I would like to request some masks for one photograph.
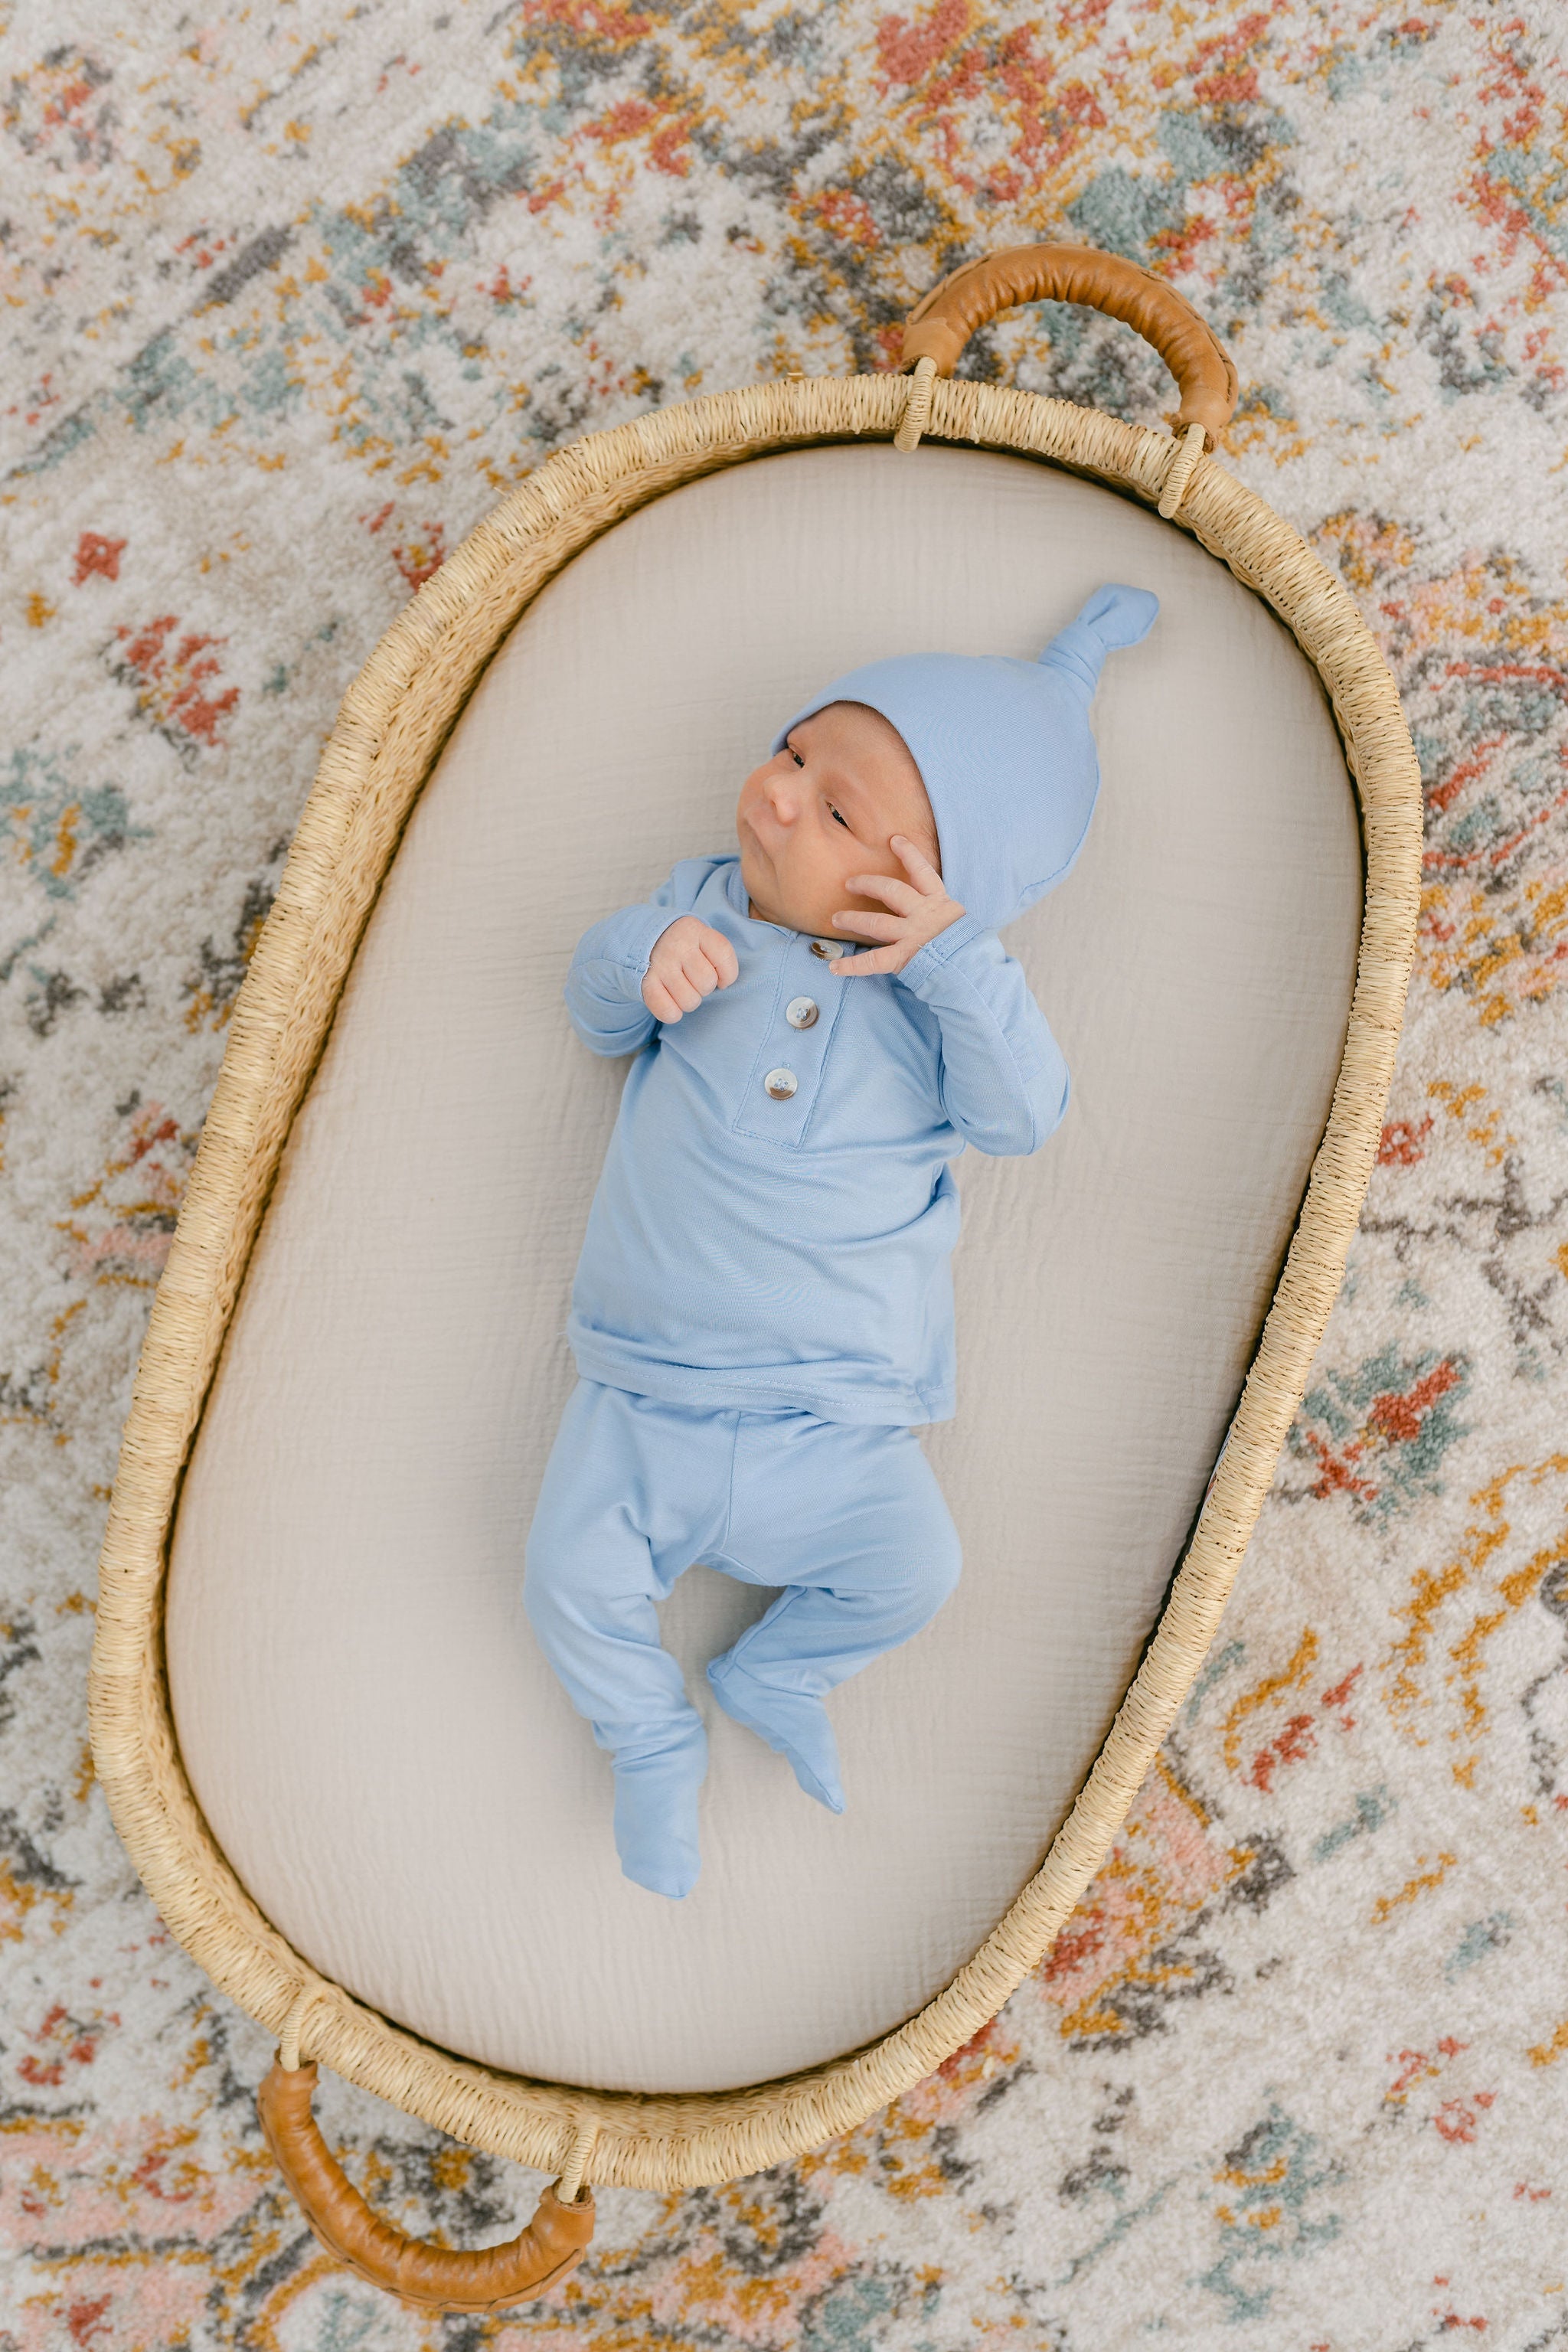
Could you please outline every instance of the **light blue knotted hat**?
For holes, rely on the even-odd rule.
[[[772,745],[777,753],[793,727],[834,701],[856,701],[871,707],[896,727],[920,770],[938,826],[943,879],[952,897],[991,929],[1006,925],[1066,875],[1082,845],[1098,793],[1100,766],[1088,713],[1107,653],[1139,643],[1153,624],[1160,604],[1149,591],[1110,583],[1099,589],[1036,660],[939,654],[895,656],[842,675],[794,716]]]

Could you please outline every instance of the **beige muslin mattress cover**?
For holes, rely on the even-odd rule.
[[[917,464],[884,446],[814,447],[736,467],[667,495],[587,547],[529,608],[483,677],[413,813],[291,1134],[188,1469],[174,1530],[166,1613],[169,1680],[183,1761],[209,1824],[248,1892],[302,1956],[368,2003],[440,2046],[521,2074],[607,2089],[705,2090],[769,2079],[868,2042],[924,2003],[979,1943],[1032,1872],[1099,1746],[1147,1635],[1240,1389],[1328,1110],[1354,977],[1363,876],[1353,794],[1321,684],[1288,631],[1203,550],[1129,499],[1024,458],[926,446]],[[663,1615],[712,1738],[699,1889],[672,1906],[621,1879],[610,1834],[608,1769],[534,1645],[516,1603],[531,1507],[573,1370],[562,1337],[570,1279],[625,1067],[592,1059],[570,1031],[560,990],[576,937],[598,914],[646,894],[680,856],[731,847],[734,794],[782,718],[830,675],[876,656],[932,647],[1032,656],[1102,580],[1152,586],[1163,605],[1152,636],[1107,667],[1095,711],[1105,784],[1075,874],[1007,934],[1067,1051],[1075,1093],[1064,1127],[1029,1160],[960,1160],[959,1416],[924,1435],[966,1547],[963,1584],[931,1628],[833,1697],[850,1808],[835,1820],[801,1796],[784,1763],[710,1708],[700,1667],[769,1598],[694,1567]]]

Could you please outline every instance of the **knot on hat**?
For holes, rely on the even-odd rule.
[[[1137,644],[1147,634],[1159,612],[1158,599],[1152,592],[1110,583],[1099,589],[1079,612],[1037,657],[1040,664],[1055,667],[1087,687],[1092,696],[1108,652]]]
[[[1099,790],[1099,762],[1088,711],[1108,652],[1136,645],[1149,632],[1159,611],[1158,598],[1149,591],[1114,583],[1100,587],[1033,663],[997,656],[908,655],[869,664],[839,677],[795,715],[773,740],[773,751],[781,751],[791,729],[831,703],[854,700],[876,709],[898,730],[920,770],[937,825],[944,879],[951,895],[992,929],[1007,924],[1066,875],[1080,849]]]

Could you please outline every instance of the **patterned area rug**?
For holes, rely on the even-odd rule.
[[[6,311],[4,829],[0,938],[3,1955],[0,2345],[7,2352],[382,2352],[521,2346],[1094,2352],[1154,2338],[1265,2352],[1405,2352],[1452,2337],[1512,2352],[1568,2344],[1568,25],[1555,1],[1086,0],[799,4],[799,0],[319,0],[213,11],[19,0],[0,24]],[[1381,1160],[1342,1296],[1220,1641],[1116,1852],[1049,1962],[969,2050],[853,2137],[757,2181],[679,2199],[605,2194],[598,2246],[572,2286],[505,2320],[423,2321],[336,2270],[310,2240],[259,2144],[251,2096],[270,2049],[163,1931],[114,1838],[83,1747],[94,1565],[134,1358],[247,962],[339,695],[393,614],[501,493],[562,440],[688,394],[775,373],[888,365],[912,299],[958,259],[1052,234],[1117,247],[1168,276],[1217,327],[1246,388],[1226,461],[1300,528],[1359,599],[1404,688],[1428,790],[1429,866],[1418,969]],[[535,2184],[337,2084],[321,2106],[358,2180],[403,2224],[468,2243],[509,2233]],[[1154,422],[1170,400],[1161,366],[1125,330],[1059,309],[1019,315],[980,336],[964,366]]]

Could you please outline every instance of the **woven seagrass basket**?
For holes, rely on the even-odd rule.
[[[774,382],[680,404],[562,449],[463,542],[379,642],[345,698],[233,1015],[226,1055],[141,1357],[104,1544],[89,1703],[94,1759],[119,1831],[168,1927],[212,1979],[280,2041],[261,2102],[270,2145],[323,2242],[392,2293],[440,2308],[490,2310],[537,2294],[572,2270],[593,2234],[591,2180],[666,2189],[752,2174],[843,2134],[926,2075],[974,2035],[1042,1958],[1102,1862],[1209,1646],[1271,1478],[1340,1281],[1378,1141],[1414,947],[1421,824],[1417,765],[1390,674],[1350,596],[1298,535],[1211,455],[1236,406],[1236,375],[1205,324],[1171,289],[1115,256],[1046,245],[1001,254],[955,273],[921,303],[906,328],[903,373]],[[163,1657],[164,1576],[183,1480],[280,1161],[405,824],[468,697],[514,623],[579,552],[636,510],[701,476],[812,444],[893,440],[914,469],[922,446],[959,443],[1067,470],[1155,509],[1223,563],[1285,623],[1327,691],[1359,801],[1364,866],[1358,971],[1331,1107],[1239,1404],[1188,1543],[1113,1723],[1037,1870],[964,1965],[921,2011],[869,2046],[791,2076],[727,2092],[649,2095],[524,2080],[432,2045],[318,1972],[260,1912],[208,1828],[184,1769]],[[507,2246],[465,2253],[410,2242],[369,2211],[327,2151],[310,2116],[316,2059],[447,2133],[557,2176],[530,2229]],[[1167,361],[1182,394],[1173,436],[1062,402],[951,377],[969,334],[1004,309],[1045,298],[1091,304],[1134,326]]]

